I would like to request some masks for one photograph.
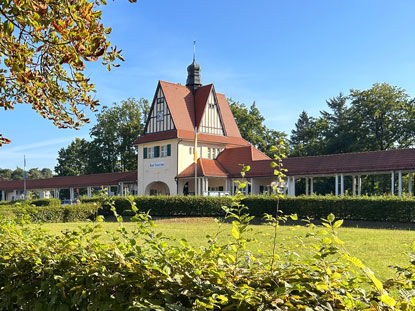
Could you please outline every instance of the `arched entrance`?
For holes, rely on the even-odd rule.
[[[154,182],[147,185],[145,192],[146,195],[170,195],[170,193],[168,185],[166,183],[162,182],[158,181],[160,182]]]

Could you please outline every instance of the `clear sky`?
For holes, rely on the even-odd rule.
[[[406,89],[411,96],[415,95],[415,1],[357,0],[304,0],[300,1],[264,0],[255,1],[235,0],[211,0],[207,1],[183,0],[141,0],[133,5],[126,0],[116,0],[104,8],[104,23],[114,29],[110,40],[123,50],[123,55],[127,60],[110,73],[96,63],[88,65],[88,74],[96,84],[98,98],[104,106],[131,97],[152,99],[158,80],[185,84],[187,66],[192,61],[193,40],[197,40],[197,62],[202,66],[202,80],[203,84],[214,83],[217,91],[249,105],[255,100],[264,117],[268,127],[290,133],[302,110],[314,116],[326,108],[325,100],[349,89],[366,89],[376,82],[386,82]],[[80,131],[55,128],[51,122],[40,117],[27,105],[21,104],[13,111],[0,111],[0,132],[13,141],[11,145],[0,147],[0,168],[14,168],[23,166],[23,154],[27,155],[27,167],[54,168],[59,148],[66,147],[75,137],[89,138],[89,131],[95,120],[91,112],[92,124],[84,126]]]

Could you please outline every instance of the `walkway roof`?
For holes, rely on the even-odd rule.
[[[127,183],[128,182],[137,182],[137,171],[133,171],[129,172],[121,172],[97,174],[78,176],[72,176],[56,177],[45,179],[34,179],[26,181],[26,187],[28,190],[33,189],[63,189],[72,187],[76,187],[80,188],[92,186],[106,186],[117,185],[121,182]],[[12,181],[0,180],[0,190],[20,190],[24,189],[24,180],[16,180]]]

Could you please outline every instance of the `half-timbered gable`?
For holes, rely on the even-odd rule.
[[[217,135],[224,135],[224,131],[223,127],[222,120],[217,101],[213,87],[212,87],[207,99],[199,126],[199,132],[202,133]]]
[[[162,89],[160,85],[159,85],[157,90],[156,95],[151,107],[145,130],[145,134],[148,134],[162,132],[173,130],[175,129],[175,127],[168,105]]]

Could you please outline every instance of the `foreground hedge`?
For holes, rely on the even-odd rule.
[[[299,197],[291,198],[287,197],[280,199],[280,209],[287,214],[295,213],[301,218],[309,218],[320,219],[331,213],[338,215],[341,219],[353,220],[407,222],[415,222],[415,199],[406,197],[402,198],[396,197],[347,197],[325,196],[314,196],[310,197]],[[232,197],[219,197],[169,196],[135,196],[134,201],[139,210],[143,212],[150,211],[150,215],[160,217],[186,216],[191,217],[224,217],[222,206],[229,206]],[[249,214],[258,217],[263,217],[265,213],[272,214],[277,200],[267,196],[248,196],[241,201],[249,208]],[[131,215],[131,209],[128,200],[124,197],[113,197],[117,212],[123,215]],[[82,202],[95,202],[102,204],[104,198],[84,198]],[[108,204],[104,203],[102,212],[104,216],[112,214]]]
[[[0,209],[0,216],[7,218],[21,218],[25,216],[29,218],[31,222],[39,223],[62,222],[69,222],[84,221],[90,219],[94,219],[98,213],[99,205],[94,203],[84,203],[86,204],[58,206],[43,206],[39,207],[33,206],[5,206]]]
[[[38,227],[21,226],[11,221],[0,221],[0,310],[120,310],[183,310],[302,310],[306,311],[361,310],[415,310],[415,301],[412,289],[415,285],[415,268],[413,264],[397,269],[396,277],[383,283],[358,259],[350,256],[336,232],[342,221],[335,221],[333,215],[328,215],[324,230],[310,225],[308,235],[299,238],[296,246],[283,245],[278,247],[275,256],[257,258],[247,247],[250,241],[245,237],[250,219],[237,204],[235,209],[229,209],[226,217],[232,219],[231,241],[220,245],[216,236],[208,238],[204,247],[192,248],[185,240],[177,241],[153,230],[153,224],[144,214],[136,215],[133,219],[136,223],[135,230],[127,231],[121,222],[117,235],[105,233],[99,224],[90,224],[74,231],[68,231],[60,235],[49,234]],[[304,255],[297,254],[297,247],[305,248]],[[277,231],[275,219],[269,219]],[[414,256],[415,246],[410,256]]]

